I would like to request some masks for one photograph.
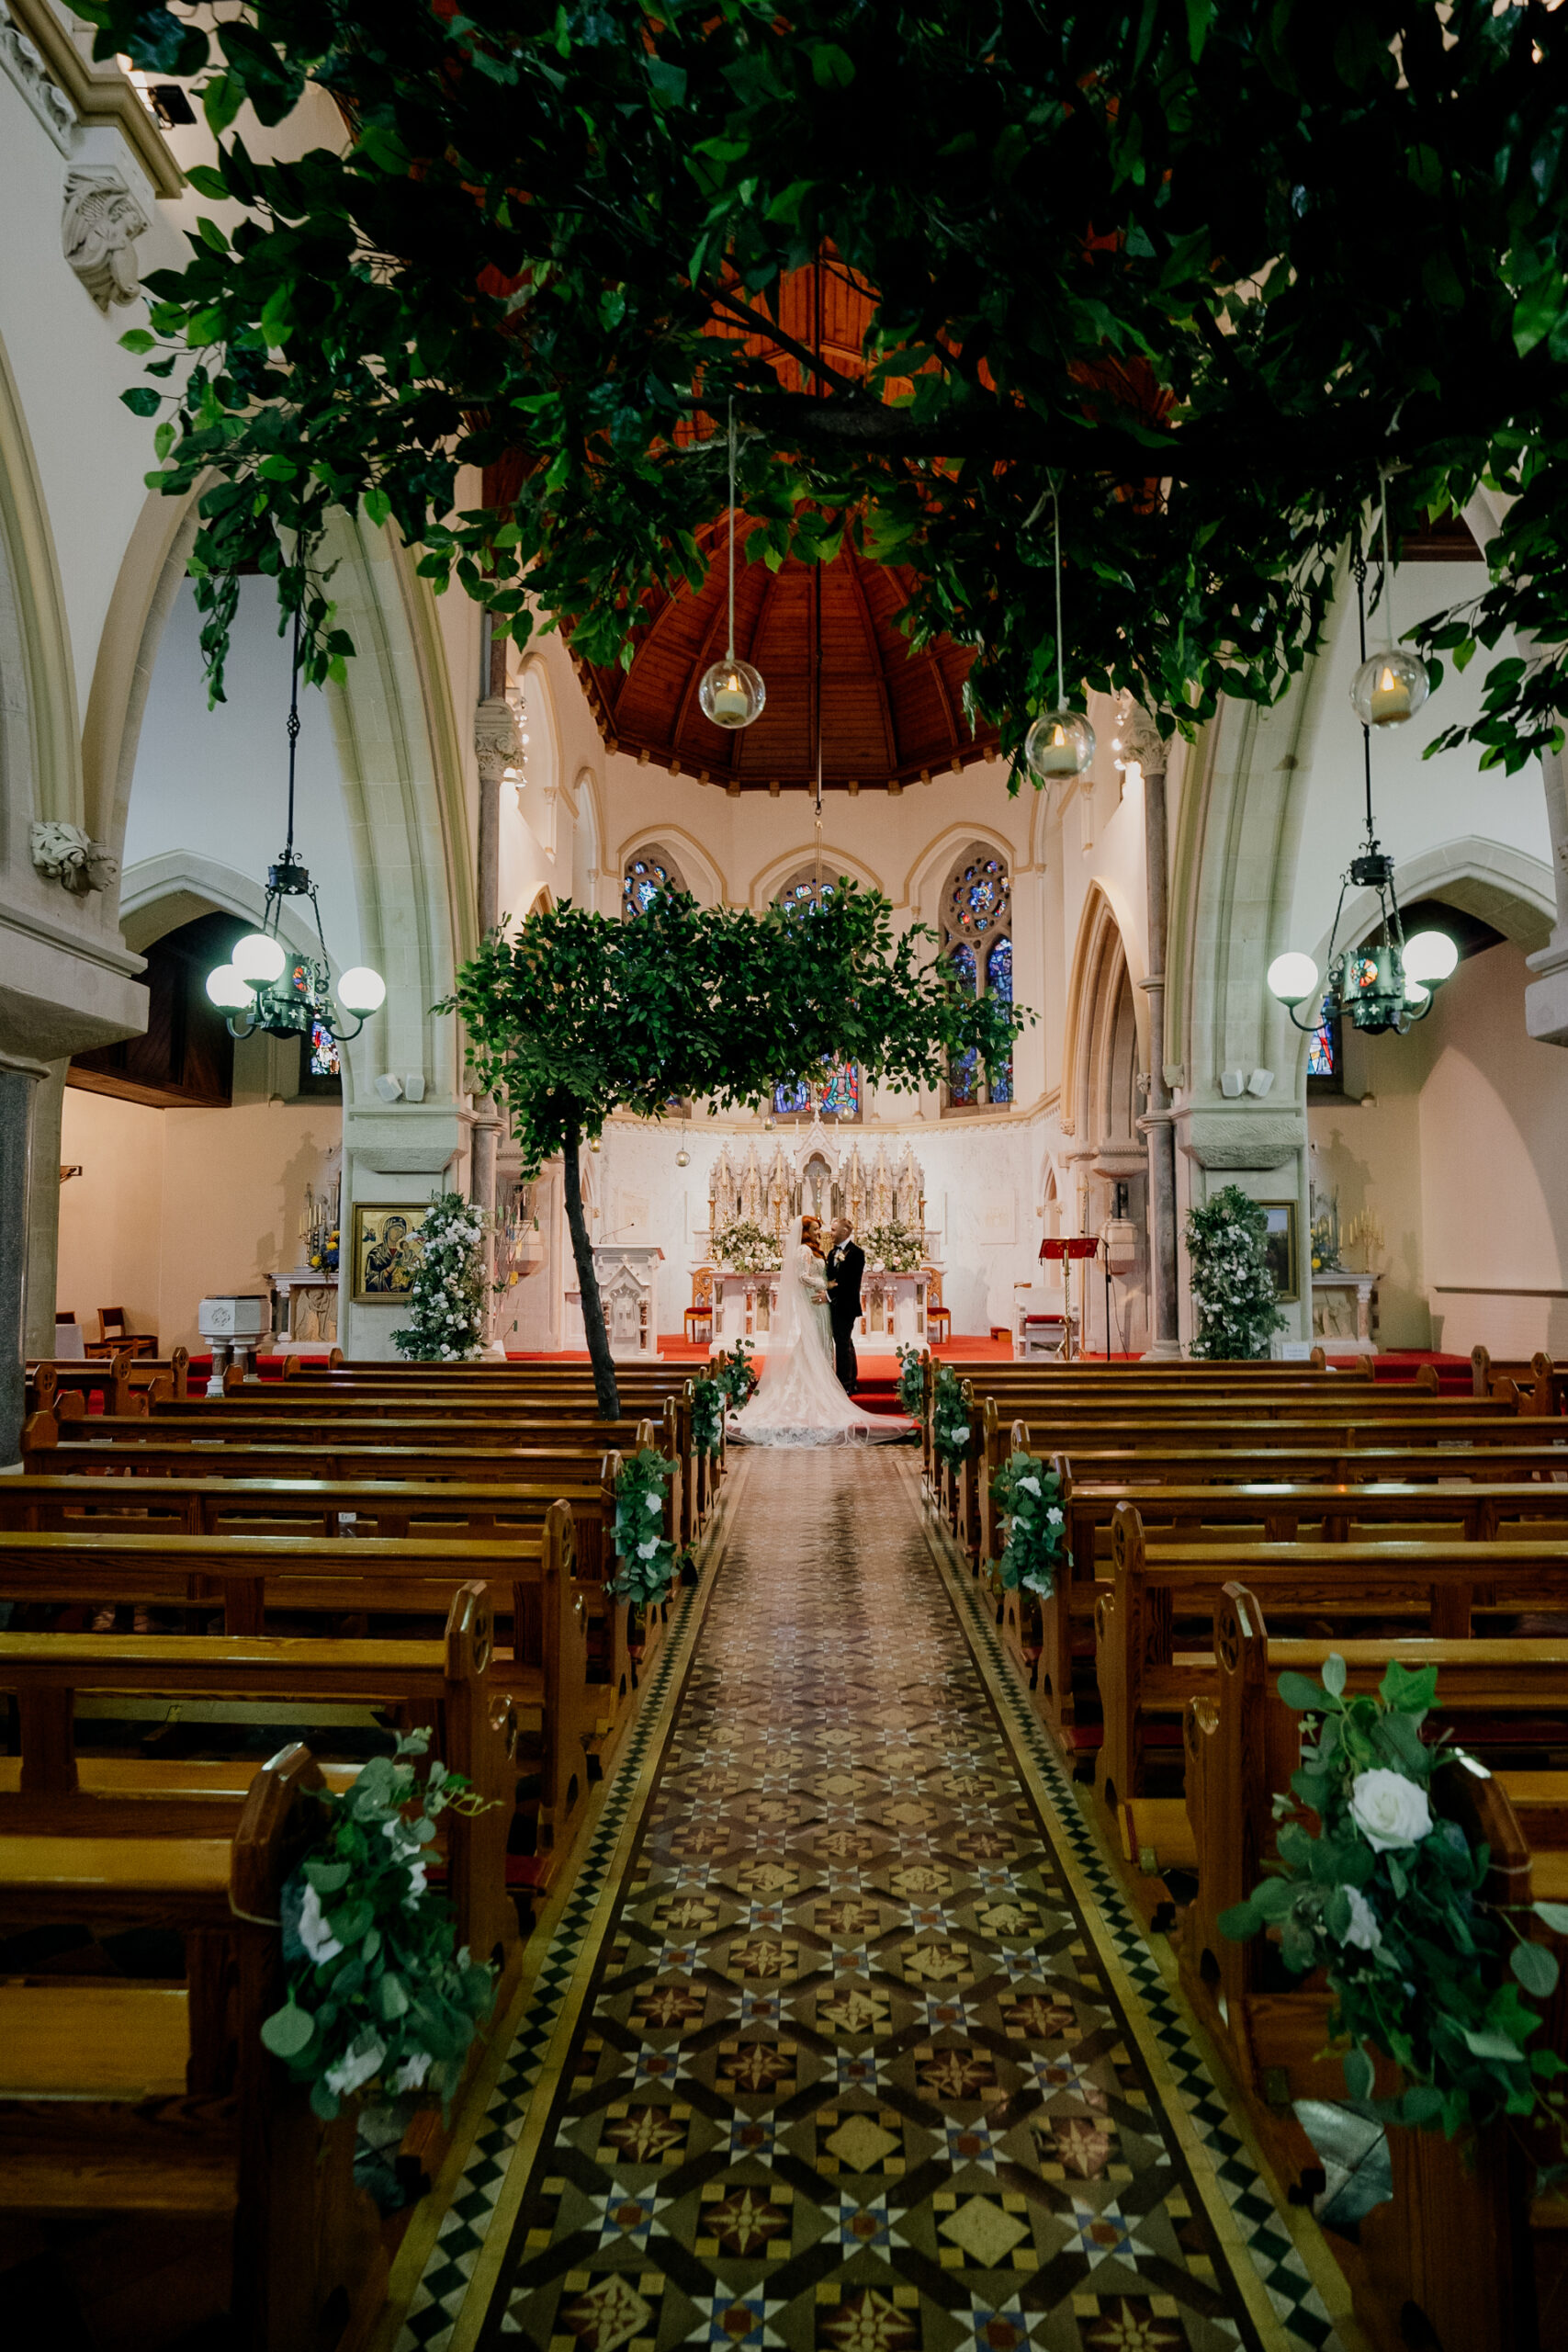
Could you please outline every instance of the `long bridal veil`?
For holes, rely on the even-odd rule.
[[[786,1238],[759,1388],[732,1425],[732,1433],[743,1442],[764,1445],[814,1445],[896,1440],[905,1434],[907,1424],[890,1418],[857,1410],[836,1378],[829,1311],[812,1295],[825,1284],[825,1271],[803,1241],[804,1218],[795,1218]]]

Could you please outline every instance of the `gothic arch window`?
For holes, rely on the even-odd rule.
[[[677,863],[660,844],[653,843],[637,851],[626,862],[623,874],[622,915],[628,920],[640,916],[661,891],[687,892],[687,885]]]
[[[1010,1004],[1013,997],[1010,875],[1004,856],[986,844],[974,843],[951,872],[942,900],[942,953],[960,988],[968,995],[989,995]],[[950,1063],[942,1095],[942,1112],[957,1114],[1010,1104],[1014,1095],[1011,1055],[987,1073],[972,1048]]]
[[[780,1082],[773,1090],[772,1108],[774,1119],[807,1124],[817,1118],[845,1124],[860,1123],[863,1115],[863,1080],[859,1066],[835,1058],[825,1060],[819,1076]],[[774,895],[773,904],[794,917],[805,917],[832,899],[838,890],[836,880],[821,878],[814,866],[804,867],[789,876]]]

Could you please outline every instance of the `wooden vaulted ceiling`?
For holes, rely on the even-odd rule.
[[[845,550],[823,568],[787,559],[776,572],[762,563],[737,563],[735,651],[761,672],[766,685],[765,709],[750,728],[731,733],[714,725],[700,709],[697,688],[705,670],[726,652],[726,537],[722,519],[705,536],[710,568],[702,591],[650,599],[635,634],[630,669],[579,662],[578,669],[608,749],[732,789],[783,790],[814,786],[819,724],[823,787],[854,790],[902,786],[997,755],[996,731],[970,729],[963,708],[963,684],[973,653],[944,638],[917,651],[894,621],[908,593],[906,575]]]
[[[649,597],[634,631],[630,669],[580,662],[577,665],[607,748],[736,790],[802,789],[815,786],[820,722],[822,778],[826,789],[894,788],[998,755],[994,729],[971,729],[963,711],[963,686],[974,652],[944,638],[917,651],[893,618],[909,596],[910,575],[845,551],[823,568],[787,559],[778,571],[743,560],[747,519],[738,517],[736,652],[761,672],[768,694],[761,718],[739,733],[717,729],[701,711],[696,690],[704,671],[726,651],[727,518],[720,514],[699,538],[710,563],[703,590]],[[875,298],[830,254],[782,281],[775,324],[758,313],[710,322],[716,337],[738,340],[773,368],[786,390],[812,389],[811,354],[840,377],[864,379],[863,342]],[[890,383],[887,398],[909,389]]]

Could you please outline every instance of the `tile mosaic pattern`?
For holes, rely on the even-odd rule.
[[[1065,1780],[1044,1835],[921,1531],[912,1465],[893,1454],[753,1455],[690,1681],[479,2340],[555,2352],[669,2352],[676,2344],[844,2352],[1213,2352],[1259,2342],[1078,1910],[1052,1839],[1084,1828]],[[1232,2211],[1254,2198],[1286,2250],[1255,2255],[1292,2347],[1331,2341],[1275,2213],[1207,2086],[1215,2156],[1237,2164]],[[484,2220],[466,2185],[441,2245],[451,2271],[469,2263]],[[422,2345],[442,2341],[455,2305],[449,2282],[426,2294]],[[1173,2013],[1162,2058],[1196,2064]],[[1166,1999],[1145,1951],[1144,1990]],[[494,2134],[509,2121],[498,2090]]]

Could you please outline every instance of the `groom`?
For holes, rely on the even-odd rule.
[[[862,1311],[861,1285],[864,1266],[864,1253],[852,1239],[853,1227],[850,1220],[840,1216],[830,1226],[831,1245],[825,1265],[837,1377],[847,1393],[852,1395],[858,1383],[858,1364],[853,1341],[853,1327]]]

